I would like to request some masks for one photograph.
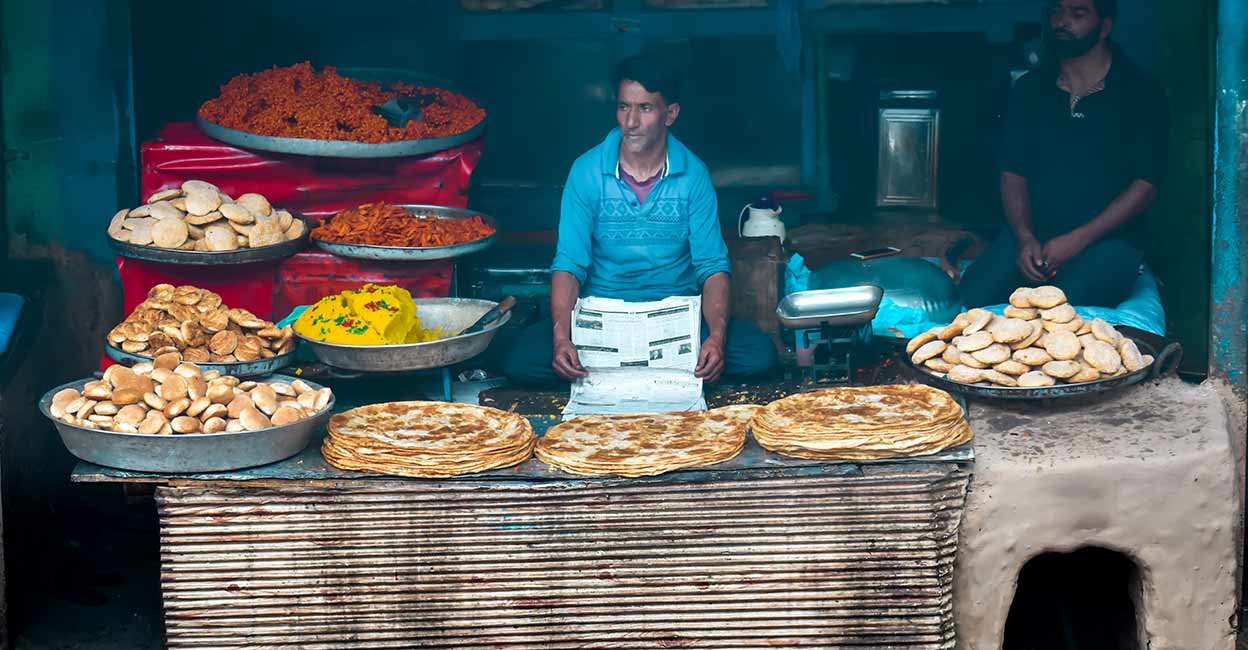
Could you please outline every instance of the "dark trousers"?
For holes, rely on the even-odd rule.
[[[512,341],[504,353],[503,372],[514,383],[524,387],[535,388],[556,386],[567,382],[556,375],[552,366],[553,354],[553,322],[546,318],[526,328]],[[753,323],[732,319],[728,325],[724,349],[725,361],[724,380],[741,380],[761,374],[775,367],[778,361],[778,355],[772,340]],[[701,337],[705,339],[708,333],[704,324]]]
[[[1094,243],[1073,259],[1069,260],[1050,281],[1044,283],[1062,288],[1072,305],[1114,307],[1128,298],[1137,278],[1143,254],[1126,240],[1115,238],[1107,238]],[[961,299],[966,307],[979,307],[1006,303],[1011,293],[1018,287],[1037,285],[1022,275],[1017,265],[1017,243],[1012,233],[1007,230],[965,271],[960,284]]]

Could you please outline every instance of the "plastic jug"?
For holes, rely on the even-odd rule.
[[[738,227],[738,236],[743,237],[759,237],[774,236],[779,238],[783,244],[786,236],[786,228],[780,217],[783,208],[772,199],[770,195],[765,195],[759,199],[746,205],[739,214]],[[744,219],[748,210],[749,218]]]

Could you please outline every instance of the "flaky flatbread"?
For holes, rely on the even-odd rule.
[[[722,462],[736,456],[744,446],[748,421],[760,407],[740,404],[707,411],[618,416],[582,416],[552,427],[539,441],[534,454],[538,459],[570,473],[582,475],[609,475],[629,477],[649,476],[684,468],[702,466]]]

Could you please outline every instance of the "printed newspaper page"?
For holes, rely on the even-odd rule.
[[[700,352],[701,330],[701,297],[669,297],[661,301],[634,303],[612,299],[589,297],[579,299],[572,313],[571,335],[581,363],[589,372],[588,376],[572,384],[570,400],[564,411],[564,419],[587,414],[617,414],[693,410],[705,410],[701,379],[692,376]]]

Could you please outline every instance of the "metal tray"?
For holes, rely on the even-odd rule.
[[[402,372],[450,366],[473,357],[484,351],[500,327],[510,320],[510,310],[500,319],[480,332],[421,343],[394,345],[362,346],[325,343],[302,336],[296,328],[295,334],[306,343],[320,361],[335,368],[369,372]],[[449,331],[459,331],[470,326],[497,303],[491,301],[462,298],[415,299],[422,326],[429,328],[440,327]]]
[[[467,131],[452,136],[375,144],[347,141],[265,136],[220,126],[196,116],[196,123],[206,134],[214,139],[242,148],[278,153],[333,158],[385,158],[413,156],[449,149],[476,139],[484,132],[489,111],[480,123]],[[421,85],[436,86],[464,95],[483,108],[483,104],[475,97],[456,88],[446,80],[402,70],[383,68],[339,68],[339,74],[361,80],[386,82],[401,81]]]
[[[476,211],[442,206],[417,204],[399,204],[413,215],[433,216],[439,219],[460,220],[479,215],[485,223],[495,228],[495,233],[482,239],[455,245],[432,247],[399,247],[331,242],[315,238],[310,239],[316,246],[329,253],[342,257],[376,260],[405,261],[426,261],[458,257],[482,251],[493,245],[497,238],[498,225],[496,220],[488,215]],[[331,221],[333,217],[328,217],[324,223]]]
[[[249,362],[222,363],[202,362],[193,362],[203,371],[216,370],[224,374],[240,377],[253,377],[267,375],[287,366],[293,362],[295,355],[294,351],[268,359],[259,359]],[[152,358],[126,352],[107,342],[105,348],[106,355],[118,364],[129,367],[142,362],[151,362]]]
[[[167,249],[150,245],[143,246],[120,241],[106,235],[109,245],[123,257],[171,264],[212,266],[219,265],[235,265],[284,259],[293,255],[305,247],[310,228],[305,219],[295,216],[305,223],[304,234],[299,238],[264,247],[239,249],[234,251],[216,252],[189,251],[174,249]]]
[[[323,427],[334,406],[334,400],[318,414],[291,424],[248,432],[182,435],[162,435],[119,433],[71,425],[52,417],[49,410],[53,394],[65,388],[80,389],[95,378],[66,383],[49,391],[39,400],[39,408],[43,415],[54,423],[67,449],[77,458],[99,465],[133,471],[169,473],[193,473],[226,471],[268,464],[288,458],[303,450],[317,431]],[[273,375],[272,380],[290,382],[295,378]],[[319,390],[321,386],[303,380]]]
[[[1156,356],[1150,366],[1121,376],[1078,384],[1068,384],[1033,388],[997,386],[988,384],[963,384],[933,374],[927,369],[916,366],[904,351],[900,356],[904,366],[917,375],[922,381],[947,391],[982,398],[1031,400],[1054,399],[1107,392],[1171,374],[1176,371],[1182,356],[1182,346],[1173,342],[1156,354],[1151,346],[1137,339],[1133,339],[1143,353]]]
[[[776,308],[776,313],[782,325],[789,329],[817,328],[825,323],[833,327],[845,327],[860,326],[874,319],[883,296],[883,291],[879,286],[864,286],[794,292],[784,297]]]

